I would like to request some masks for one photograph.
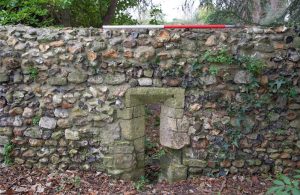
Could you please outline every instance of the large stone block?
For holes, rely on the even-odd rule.
[[[189,129],[189,122],[187,117],[185,115],[183,118],[179,119],[177,119],[177,131],[179,132],[183,132],[187,133]]]
[[[108,156],[104,156],[103,159],[103,163],[104,167],[109,168],[113,168],[114,164],[113,166],[113,156],[111,155],[106,155]]]
[[[168,168],[170,164],[174,163],[177,164],[181,164],[182,160],[182,150],[172,149],[168,148],[164,148],[165,154],[166,155],[161,156],[159,160],[160,162],[161,169],[165,169],[164,170]]]
[[[198,159],[183,159],[183,164],[190,167],[198,167],[203,168],[207,167],[207,161],[202,160]]]
[[[135,155],[131,154],[115,154],[113,155],[114,161],[114,168],[119,169],[126,169],[133,168],[136,164],[136,162]]]
[[[177,131],[177,125],[176,121],[177,123],[176,119],[168,117],[165,115],[161,114],[160,117],[160,131]]]
[[[141,137],[141,138],[136,139],[133,141],[134,147],[136,152],[144,152],[145,148],[145,137]]]
[[[133,107],[138,105],[142,105],[156,103],[161,103],[166,105],[167,106],[175,108],[183,108],[184,106],[184,89],[178,88],[166,88],[146,87],[140,87],[136,88],[131,88],[127,90],[125,97],[125,106],[128,107]]]
[[[144,168],[145,164],[145,155],[144,150],[143,152],[137,153],[136,152],[137,167],[138,168]]]
[[[184,180],[187,178],[187,167],[183,165],[174,163],[171,163],[167,169],[166,170],[162,172],[162,178],[159,179],[167,179],[168,182],[172,183],[177,181]]]
[[[122,137],[129,140],[133,140],[144,136],[145,134],[145,118],[143,117],[137,117],[139,118],[134,118],[130,120],[120,120],[121,132]]]
[[[163,105],[161,105],[161,115],[163,115],[169,117],[178,119],[183,117],[183,114],[184,110],[182,109],[178,109],[170,107]]]
[[[121,174],[125,172],[125,170],[115,169],[108,169],[107,172],[108,174],[115,178],[120,178]]]
[[[117,112],[117,117],[120,119],[132,119],[133,117],[133,107],[129,108],[119,109]]]
[[[184,101],[185,97],[184,94],[184,90],[177,90],[177,91],[173,98],[170,98],[166,100],[164,104],[167,106],[177,108],[184,108]]]
[[[105,144],[110,144],[114,142],[116,140],[120,139],[121,135],[121,130],[119,124],[119,123],[115,122],[117,123],[108,124],[103,127],[99,129],[100,133],[99,139],[100,138],[102,143]]]
[[[161,145],[174,149],[180,149],[184,147],[185,146],[190,144],[190,138],[188,134],[186,133],[171,131],[161,129],[160,132],[160,141]]]
[[[134,147],[132,143],[133,142],[125,141],[115,141],[113,145],[109,147],[109,153],[114,154],[131,154],[133,153],[135,148]]]
[[[134,118],[138,117],[145,116],[145,109],[143,105],[139,106],[133,107],[133,116]]]

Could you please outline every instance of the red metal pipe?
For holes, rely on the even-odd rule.
[[[171,29],[176,28],[195,28],[200,29],[215,28],[228,28],[226,27],[230,25],[218,24],[205,24],[203,25],[164,25],[164,28],[168,29],[173,28]]]

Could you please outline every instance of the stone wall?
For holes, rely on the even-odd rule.
[[[15,164],[23,164],[28,167],[46,167],[63,170],[67,169],[103,170],[123,178],[135,178],[143,174],[144,158],[144,105],[151,103],[162,103],[160,134],[160,140],[169,152],[161,159],[163,175],[171,181],[195,175],[211,175],[220,176],[229,173],[253,173],[286,172],[300,167],[300,98],[299,63],[300,35],[292,29],[283,27],[271,28],[250,27],[246,29],[216,30],[171,30],[105,31],[93,28],[37,29],[24,26],[0,26],[0,161],[4,160],[4,145],[14,145],[13,156]]]

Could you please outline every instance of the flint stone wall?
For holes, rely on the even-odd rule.
[[[69,168],[91,170],[106,170],[117,165],[119,169],[110,169],[110,173],[117,175],[125,173],[124,178],[129,177],[124,169],[130,172],[144,155],[134,152],[143,142],[130,142],[122,136],[118,110],[126,110],[126,93],[130,88],[145,87],[170,88],[174,87],[185,89],[183,115],[179,124],[188,137],[180,151],[175,151],[166,173],[172,178],[178,169],[188,176],[206,174],[223,175],[229,173],[251,173],[286,172],[300,167],[300,99],[299,62],[300,36],[292,29],[250,27],[246,29],[214,30],[169,30],[107,31],[91,28],[39,29],[23,26],[0,26],[0,154],[2,154],[4,145],[10,142],[14,144],[13,156],[15,164],[22,164],[28,167],[46,167],[63,170]],[[207,51],[213,51],[226,47],[234,60],[243,55],[253,56],[264,61],[265,66],[260,74],[254,75],[242,64],[238,64],[235,60],[232,64],[202,62],[203,56]],[[0,162],[5,157],[0,155]]]

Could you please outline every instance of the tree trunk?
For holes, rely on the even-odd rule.
[[[106,13],[104,17],[103,18],[103,25],[106,25],[111,24],[113,19],[115,15],[115,13],[117,6],[118,0],[111,0],[110,4]]]
[[[253,23],[258,24],[260,20],[262,15],[262,11],[261,2],[260,0],[254,0],[253,3],[254,3],[253,7],[254,7],[252,14],[253,19]]]
[[[279,1],[277,0],[270,0],[271,8],[273,11],[277,11],[279,8]]]

